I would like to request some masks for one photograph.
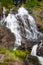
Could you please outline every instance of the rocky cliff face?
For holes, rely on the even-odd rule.
[[[11,31],[4,26],[2,25],[0,25],[0,47],[4,47],[9,49],[13,48],[12,49],[14,48],[15,38],[14,34],[12,33],[11,32]]]

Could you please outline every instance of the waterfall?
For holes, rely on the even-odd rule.
[[[32,56],[36,56],[37,49],[38,45],[37,44],[33,46],[31,53]]]
[[[37,50],[38,44],[37,44],[33,46],[31,53],[32,56],[36,56],[38,59],[40,64],[43,65],[43,57],[39,56],[37,56],[36,52],[37,54]],[[41,44],[42,44],[42,43],[41,42]]]
[[[24,7],[22,7],[18,9],[18,13],[14,14],[11,12],[12,10],[12,8],[10,12],[6,18],[4,14],[4,21],[3,22],[1,21],[3,25],[4,25],[11,30],[12,34],[13,32],[16,38],[15,45],[14,44],[14,49],[15,49],[19,46],[21,45],[22,37],[20,29],[19,21],[20,22],[17,18],[19,17],[17,16],[19,16],[21,20],[21,23],[23,23],[25,29],[26,35],[25,33],[25,38],[30,39],[34,39],[32,40],[37,39],[38,39],[39,33],[37,29],[37,27],[35,23],[35,20],[34,19]],[[3,8],[4,10],[6,9],[4,8]],[[5,11],[4,12],[5,14]]]
[[[14,33],[16,38],[15,45],[14,49],[16,49],[17,46],[21,45],[21,40],[20,31],[19,27],[20,28],[17,20],[15,16],[16,15],[10,14],[9,13],[6,19],[5,18],[6,26],[6,27],[10,29],[12,33]]]
[[[0,22],[0,23],[4,25],[11,30],[11,32],[15,35],[16,39],[14,47],[14,51],[16,49],[21,45],[22,37],[20,29],[19,21],[20,22],[17,18],[18,18],[18,15],[21,20],[21,23],[23,23],[25,30],[26,33],[24,34],[26,35],[25,38],[35,40],[33,39],[37,40],[40,35],[43,35],[39,32],[38,32],[36,24],[34,19],[24,7],[22,7],[18,9],[18,13],[14,14],[12,14],[11,10],[7,17],[5,17],[5,8],[3,8],[3,14],[4,14],[3,18]],[[31,53],[31,55],[36,56],[37,56],[41,64],[43,65],[43,57],[40,57],[36,55],[36,51],[37,51],[38,44],[37,44],[33,46]]]
[[[31,39],[37,39],[38,37],[39,32],[37,30],[37,26],[36,26],[34,18],[33,18],[25,8],[21,7],[22,8],[19,8],[18,12],[18,16],[20,16],[23,22],[25,28],[26,34],[26,38]]]

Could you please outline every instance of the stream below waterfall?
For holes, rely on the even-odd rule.
[[[21,45],[22,37],[20,29],[19,21],[20,22],[18,19],[18,16],[20,18],[23,23],[25,29],[26,35],[25,33],[25,38],[35,40],[33,39],[37,40],[41,35],[42,37],[42,32],[41,34],[38,30],[34,19],[24,7],[22,7],[18,9],[18,13],[15,14],[9,13],[7,17],[4,16],[4,20],[1,20],[1,24],[5,25],[6,27],[10,29],[13,34],[14,32],[14,34],[16,38],[15,44],[14,47],[14,51],[16,49]],[[43,65],[43,57],[40,57],[36,55],[36,51],[38,46],[38,44],[37,44],[33,46],[31,53],[31,55],[36,56],[37,56],[41,64]]]
[[[37,44],[33,46],[31,53],[32,56],[36,56],[39,60],[40,64],[43,65],[43,57],[39,56],[37,56],[37,50],[38,44]]]

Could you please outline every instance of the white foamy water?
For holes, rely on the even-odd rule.
[[[39,60],[39,63],[41,63],[41,65],[43,65],[43,57],[41,57],[37,56]]]
[[[5,19],[6,25],[6,27],[10,29],[13,34],[14,32],[14,34],[16,38],[15,44],[16,44],[14,49],[18,48],[16,46],[22,45],[21,44],[21,38],[20,33],[19,26],[18,22],[16,18],[13,14],[8,14],[7,18]]]
[[[37,49],[38,45],[37,44],[33,46],[31,53],[32,56],[36,56]]]
[[[37,54],[37,49],[38,45],[37,44],[33,46],[31,53],[32,56],[36,56],[38,59],[40,64],[43,65],[43,57],[39,56],[37,56],[36,52]]]
[[[22,20],[25,28],[26,34],[26,38],[31,39],[37,39],[38,37],[36,36],[40,33],[37,31],[37,26],[36,26],[34,18],[31,16],[25,8],[21,7],[20,9],[19,7],[18,13],[18,17],[19,15]],[[28,18],[28,22],[27,20]],[[29,26],[30,24],[30,28]]]

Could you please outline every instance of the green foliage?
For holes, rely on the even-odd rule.
[[[5,56],[4,61],[14,61],[16,58],[17,57],[10,52],[10,51],[5,48],[0,48],[0,54],[6,55]]]
[[[0,54],[5,54],[7,50],[4,48],[0,48]]]
[[[40,7],[39,3],[41,2],[38,0],[26,0],[26,2],[25,6],[27,9],[36,8]],[[42,1],[43,1],[43,0],[40,0]]]
[[[13,4],[13,0],[0,0],[0,4],[3,6],[7,7],[11,7]]]
[[[17,56],[15,57],[25,58],[26,57],[26,53],[20,50],[17,50],[13,51],[15,50],[11,50],[9,51],[15,55]]]
[[[20,50],[9,50],[5,48],[0,48],[0,54],[5,54],[6,56],[6,60],[12,60],[13,59],[14,61],[15,57],[24,58],[26,57],[26,52],[24,52]]]
[[[25,0],[25,4],[22,5],[24,6],[28,9],[36,8],[40,8],[40,2],[43,2],[43,0],[39,1],[41,0]],[[5,6],[7,8],[12,8],[14,5],[13,0],[0,0],[0,5]],[[22,3],[18,4],[19,7],[20,4]]]

